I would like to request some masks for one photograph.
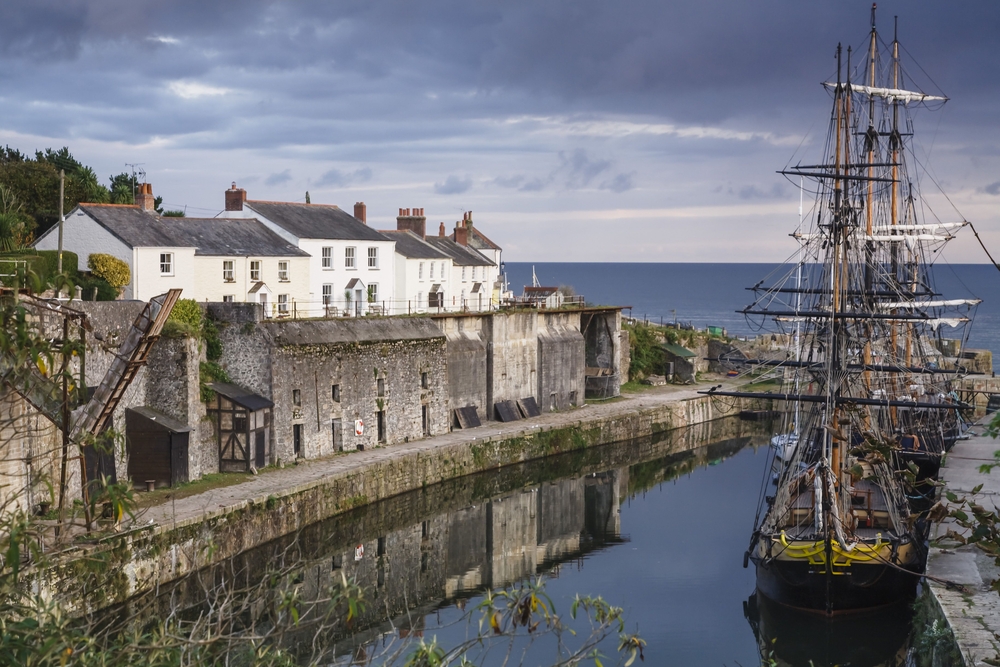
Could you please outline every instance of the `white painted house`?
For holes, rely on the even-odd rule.
[[[452,261],[450,256],[436,248],[411,230],[407,229],[382,232],[396,241],[395,249],[396,267],[396,294],[402,298],[396,305],[394,313],[434,312],[448,310],[446,302],[451,292]]]
[[[147,300],[174,288],[183,289],[182,296],[200,301],[227,301],[264,303],[268,316],[291,314],[297,300],[308,301],[309,256],[254,219],[186,218],[160,217],[152,208],[152,195],[147,183],[143,185],[150,199],[140,196],[138,205],[81,204],[70,212],[64,224],[64,249],[78,254],[81,269],[85,268],[90,255],[96,253],[110,254],[123,260],[130,268],[131,280],[124,290],[124,299]],[[54,227],[37,239],[35,248],[55,251],[58,247],[58,228]]]
[[[235,187],[235,182],[232,188],[226,191],[226,210],[219,215],[224,218],[256,218],[272,231],[310,256],[308,298],[297,303],[298,313],[316,317],[326,315],[363,315],[371,311],[391,312],[395,296],[395,272],[394,241],[365,224],[365,204],[357,203],[353,216],[336,206],[247,200],[245,189]]]

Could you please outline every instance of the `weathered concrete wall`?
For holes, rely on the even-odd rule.
[[[559,410],[582,405],[585,393],[585,364],[586,354],[584,338],[580,331],[580,313],[550,313],[539,313],[537,329],[538,369],[538,383],[535,396],[541,410]]]
[[[317,479],[272,496],[251,499],[237,507],[213,510],[208,508],[202,516],[108,538],[102,548],[112,549],[122,565],[116,569],[114,585],[90,592],[73,591],[67,572],[54,572],[50,583],[69,595],[92,600],[99,595],[100,604],[118,603],[137,593],[174,580],[192,572],[361,505],[478,472],[535,460],[562,453],[579,452],[597,445],[659,435],[680,427],[704,423],[737,413],[743,406],[738,400],[729,405],[715,404],[708,396],[581,421],[574,426],[545,429],[528,427],[514,436],[488,436],[429,449],[416,449],[373,462],[363,469],[353,469]],[[693,436],[676,445],[684,449],[698,446]]]
[[[487,343],[484,339],[484,329],[485,317],[463,317],[439,318],[435,320],[447,339],[447,369],[449,412],[461,407],[475,406],[481,420],[489,419],[492,411],[487,403]]]
[[[18,394],[4,386],[0,388],[0,512],[35,512],[40,503],[53,503],[58,501],[58,494],[61,456],[61,435],[53,423],[39,413]],[[67,487],[70,501],[79,496],[80,485],[79,464],[67,466]],[[69,457],[75,457],[78,452],[74,446],[69,453]]]
[[[209,303],[207,307],[207,314],[216,324],[223,350],[223,356],[219,363],[226,370],[232,382],[246,389],[272,400],[272,341],[270,332],[259,324],[262,320],[262,309],[258,304],[234,303]]]
[[[537,390],[538,330],[538,313],[534,311],[512,311],[493,314],[489,317],[486,329],[489,355],[487,361],[487,398],[490,419],[495,418],[493,411],[495,403],[507,400],[516,400],[532,396]]]

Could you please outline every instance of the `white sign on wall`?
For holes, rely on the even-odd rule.
[[[355,561],[359,561],[363,559],[364,551],[364,544],[359,544],[355,550]]]
[[[364,427],[363,420],[359,419],[355,421],[355,436],[363,436],[364,432]]]

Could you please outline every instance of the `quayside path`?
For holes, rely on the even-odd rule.
[[[928,560],[927,575],[964,586],[963,590],[931,581],[930,588],[953,632],[958,646],[968,667],[992,664],[983,659],[996,660],[1000,647],[1000,594],[990,589],[990,583],[1000,576],[1000,571],[986,553],[974,546],[942,547],[938,541],[950,530],[960,529],[950,519],[937,523],[932,532],[932,545]],[[995,461],[994,452],[1000,449],[1000,441],[983,434],[989,417],[972,429],[971,439],[958,441],[947,456],[941,475],[945,490],[961,496],[967,495],[978,485],[983,484],[977,503],[995,510],[1000,503],[1000,470],[987,475],[979,471],[980,465]]]
[[[162,503],[145,508],[137,516],[137,525],[154,524],[162,530],[237,511],[251,501],[263,503],[268,497],[285,495],[321,482],[325,479],[352,471],[374,468],[381,462],[421,452],[430,453],[436,450],[464,443],[472,445],[487,438],[514,438],[540,430],[549,430],[572,427],[581,423],[619,417],[628,413],[648,410],[699,396],[697,392],[719,383],[717,377],[714,382],[702,382],[697,385],[656,387],[605,402],[587,404],[582,407],[560,412],[546,413],[539,417],[513,422],[489,422],[478,428],[459,430],[407,443],[394,444],[373,449],[331,455],[322,458],[303,460],[279,469],[269,469],[238,484],[211,489],[185,497],[164,496]]]

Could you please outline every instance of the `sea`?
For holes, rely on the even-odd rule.
[[[735,312],[750,305],[753,293],[746,289],[764,280],[767,285],[771,276],[784,275],[787,269],[777,264],[754,263],[539,263],[505,262],[509,288],[518,295],[525,285],[532,285],[532,271],[542,286],[570,286],[590,304],[622,306],[626,316],[657,323],[682,322],[703,330],[707,326],[724,327],[730,336],[751,337],[770,332],[775,325]],[[935,290],[948,299],[979,298],[983,302],[976,308],[972,325],[967,330],[967,347],[992,350],[995,372],[1000,363],[1000,270],[989,264],[949,264],[938,261],[932,269]],[[945,328],[943,337],[955,337]]]

